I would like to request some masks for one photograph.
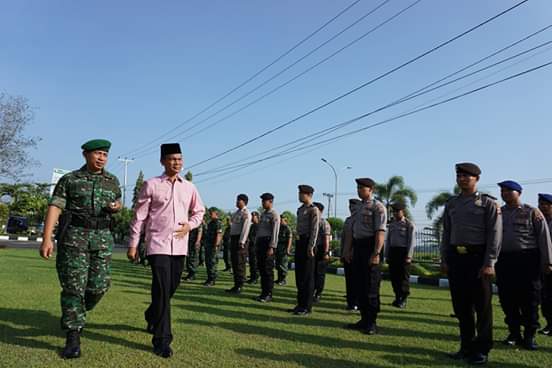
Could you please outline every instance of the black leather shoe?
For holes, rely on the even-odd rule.
[[[184,279],[184,281],[189,282],[193,281],[195,280],[195,276],[193,275],[187,275]]]
[[[262,296],[258,296],[255,300],[262,303],[268,303],[272,301],[272,296],[270,295],[260,295]]]
[[[247,280],[247,284],[257,284],[258,282],[258,280],[257,279],[253,279],[251,278]]]
[[[400,300],[396,299],[391,303],[392,306],[398,308],[399,306],[399,301]]]
[[[468,358],[468,354],[466,351],[461,349],[457,352],[453,353],[447,353],[447,356],[452,359],[455,360],[464,360]]]
[[[476,354],[472,354],[467,358],[466,362],[471,365],[483,365],[487,363],[488,361],[488,356],[484,354],[480,353],[474,353]]]
[[[399,302],[397,306],[400,309],[405,309],[407,304],[407,299],[405,298],[401,298],[399,301]]]
[[[510,333],[504,341],[503,339],[503,344],[509,346],[514,346],[518,345],[518,346],[522,344],[522,339],[520,334],[518,333]]]
[[[523,343],[523,347],[528,350],[534,351],[538,349],[538,346],[536,342],[535,335],[533,334],[527,334],[524,336]]]
[[[294,313],[298,310],[301,309],[297,306],[294,307],[286,310],[288,313]]]
[[[235,286],[230,289],[224,290],[228,293],[235,294],[240,294],[242,290],[242,288],[241,287],[237,287]]]
[[[203,286],[208,287],[213,287],[215,285],[215,281],[209,280],[208,280],[204,282]]]
[[[287,281],[285,280],[286,279],[282,280],[276,283],[280,286],[285,286],[287,285]]]
[[[165,358],[170,358],[173,354],[173,352],[169,345],[161,345],[159,346],[154,346],[154,353],[159,356]]]
[[[355,323],[346,324],[344,327],[347,329],[356,330],[363,330],[367,328],[369,324],[364,321],[361,320]]]
[[[321,299],[321,295],[314,295],[313,298],[313,303],[319,303]]]
[[[362,329],[361,332],[367,335],[373,335],[377,334],[377,326],[375,323],[371,323],[366,326],[366,328]]]
[[[550,325],[548,325],[539,331],[539,335],[540,334],[548,336],[552,336],[552,325],[548,324]]]
[[[67,332],[66,339],[66,343],[61,355],[65,359],[73,359],[81,357],[80,342],[80,330],[71,330]]]
[[[297,316],[306,316],[310,314],[310,313],[311,312],[306,309],[302,308],[298,308],[293,314]]]

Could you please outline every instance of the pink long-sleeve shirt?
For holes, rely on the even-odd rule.
[[[144,229],[148,255],[187,255],[188,249],[188,235],[179,239],[175,237],[175,231],[180,228],[181,224],[188,223],[191,229],[198,227],[201,223],[204,215],[205,209],[199,194],[195,186],[178,175],[174,183],[164,174],[145,181],[136,203],[133,219],[130,226],[130,236],[129,247],[137,247],[139,242],[142,229]]]

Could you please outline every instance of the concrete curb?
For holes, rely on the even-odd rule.
[[[33,241],[42,242],[42,237],[30,236],[7,235],[6,235],[1,235],[0,238],[0,240],[19,241]]]

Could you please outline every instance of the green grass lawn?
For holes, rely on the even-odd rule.
[[[359,317],[344,310],[344,278],[328,274],[327,290],[321,303],[315,306],[313,314],[307,317],[292,317],[284,310],[294,305],[295,295],[293,273],[287,287],[277,287],[274,292],[274,302],[267,305],[257,303],[251,299],[259,293],[259,286],[250,287],[240,296],[230,296],[223,291],[230,286],[230,275],[224,272],[213,289],[202,288],[201,281],[182,284],[173,300],[172,314],[175,356],[167,360],[157,357],[151,352],[150,337],[144,330],[143,314],[149,299],[149,269],[129,264],[122,253],[116,253],[113,263],[113,287],[90,315],[82,340],[83,358],[65,362],[57,355],[64,342],[64,334],[59,328],[59,289],[54,260],[42,261],[35,250],[0,249],[0,273],[2,284],[0,291],[0,367],[62,367],[71,366],[94,367],[340,367],[452,367],[465,365],[447,360],[443,353],[458,349],[456,320],[450,317],[451,307],[448,291],[431,287],[414,286],[407,310],[397,310],[389,306],[392,296],[389,282],[384,281],[382,291],[382,312],[379,319],[380,335],[368,336],[341,328],[346,323],[355,322]],[[552,338],[539,336],[540,351],[533,352],[503,347],[499,342],[491,353],[491,367],[552,367]],[[500,308],[495,306],[495,341],[504,338],[507,333]]]

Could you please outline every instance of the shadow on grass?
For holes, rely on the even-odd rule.
[[[53,350],[60,351],[63,346],[56,346],[40,340],[43,337],[56,336],[61,337],[63,333],[60,328],[60,319],[45,311],[21,309],[0,308],[0,342],[4,344],[30,348]],[[86,327],[83,333],[83,338],[104,342],[136,350],[151,350],[150,346],[137,343],[101,333],[100,331],[141,331],[140,329],[130,326],[118,324],[106,324],[90,323]]]

